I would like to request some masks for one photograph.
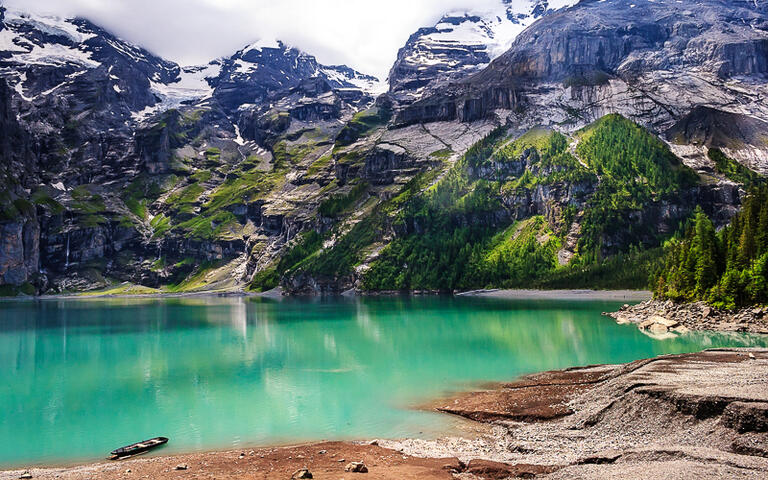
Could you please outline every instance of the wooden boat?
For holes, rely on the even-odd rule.
[[[119,448],[112,451],[110,459],[114,460],[128,457],[144,453],[167,443],[169,439],[166,437],[157,437]]]

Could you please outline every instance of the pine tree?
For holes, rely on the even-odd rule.
[[[709,289],[717,283],[718,277],[717,273],[716,250],[717,252],[714,226],[709,218],[699,208],[695,214],[695,237],[692,252],[695,262],[695,294],[700,297],[705,295]]]
[[[761,186],[751,191],[745,201],[741,212],[732,219],[730,224],[717,233],[712,223],[701,210],[697,209],[693,223],[683,238],[670,243],[665,250],[664,268],[657,272],[654,283],[656,296],[678,300],[705,300],[716,306],[730,309],[743,305],[768,302],[768,186]]]

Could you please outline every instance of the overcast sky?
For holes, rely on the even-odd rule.
[[[0,0],[8,7],[67,16],[79,15],[88,18],[127,40],[142,45],[155,53],[184,65],[206,63],[212,59],[232,54],[247,44],[263,38],[279,38],[314,55],[324,64],[346,64],[363,72],[385,78],[398,50],[418,27],[433,25],[445,11],[457,9],[486,10],[501,0]]]

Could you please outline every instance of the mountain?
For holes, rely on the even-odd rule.
[[[0,255],[0,283],[16,285],[32,281],[42,290],[75,290],[105,284],[103,274],[126,276],[137,282],[157,283],[159,276],[153,269],[154,256],[164,243],[185,242],[189,230],[179,226],[181,237],[159,238],[157,225],[167,212],[178,225],[189,219],[191,193],[182,196],[182,205],[150,207],[155,192],[171,185],[178,192],[203,184],[214,194],[248,162],[253,162],[253,172],[272,169],[274,143],[283,135],[291,137],[311,123],[313,133],[328,128],[333,136],[354,113],[372,103],[371,93],[381,88],[377,79],[344,66],[323,66],[312,56],[279,42],[252,44],[230,56],[196,67],[180,67],[116,37],[85,19],[67,19],[0,10],[0,80],[4,115],[3,144],[10,146],[3,153],[3,241],[8,243],[7,254]],[[196,243],[194,239],[180,249],[195,257],[193,264],[245,247],[244,240],[213,245]],[[24,244],[26,237],[35,237],[33,244]],[[59,279],[55,285],[48,285],[48,279]]]
[[[456,119],[470,121],[490,115],[496,108],[520,111],[512,120],[519,125],[558,124],[576,128],[612,112],[621,113],[663,135],[668,130],[681,131],[674,126],[697,107],[705,107],[746,118],[768,119],[765,105],[760,99],[764,92],[767,63],[766,7],[764,3],[742,0],[673,1],[588,0],[568,9],[544,17],[518,36],[510,50],[481,72],[456,83],[406,109],[398,118],[401,123]],[[762,141],[741,143],[742,138],[734,138],[727,153],[759,171],[766,173],[766,147]],[[704,157],[709,144],[687,149],[688,139],[679,137],[672,142],[678,152],[703,168],[711,165]]]
[[[310,78],[319,78],[325,80],[333,90],[348,89],[357,89],[367,93],[375,92],[379,82],[375,77],[362,74],[344,66],[325,66],[318,63],[315,57],[277,41],[251,44],[228,58],[221,61],[219,74],[209,80],[214,89],[213,96],[226,109],[232,111],[244,105],[262,103],[271,93],[287,90],[298,86],[303,81]]]
[[[104,103],[120,103],[132,110],[154,104],[156,99],[150,93],[151,82],[170,83],[179,76],[180,71],[177,65],[159,58],[145,50],[122,41],[84,19],[65,20],[46,16],[31,16],[13,11],[3,11],[0,18],[0,44],[2,48],[1,58],[4,78],[8,79],[22,98],[32,103],[40,102],[50,95],[64,96],[81,94],[77,100],[85,102],[83,88],[98,83],[108,84],[114,97],[103,97],[99,99]]]
[[[411,36],[400,51],[388,77],[390,91],[402,103],[408,103],[421,98],[426,90],[438,83],[448,82],[478,71],[507,50],[516,37],[537,19],[562,8],[568,8],[579,0],[503,0],[498,3],[495,9],[485,12],[452,12],[445,15],[432,27],[421,28]]]
[[[720,228],[738,211],[744,194],[768,172],[768,115],[762,102],[767,84],[768,13],[762,4],[739,0],[638,0],[500,2],[496,11],[446,13],[436,26],[418,30],[400,51],[387,86],[346,66],[323,66],[313,56],[280,42],[260,41],[202,66],[179,67],[114,37],[88,22],[0,12],[0,144],[2,152],[0,211],[0,293],[80,291],[112,286],[117,293],[138,283],[144,291],[265,290],[281,285],[288,293],[339,293],[346,290],[456,290],[497,286],[643,288],[660,257],[660,245],[679,231],[698,205]]]

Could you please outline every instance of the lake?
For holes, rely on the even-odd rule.
[[[316,300],[198,297],[141,299],[71,299],[0,301],[0,465],[6,467],[103,459],[112,448],[162,434],[172,439],[162,453],[231,448],[325,439],[428,437],[446,432],[458,421],[451,416],[416,410],[414,406],[452,392],[469,389],[481,382],[511,380],[522,374],[577,365],[624,362],[667,353],[680,353],[721,346],[768,346],[768,337],[740,334],[693,333],[666,340],[654,340],[630,325],[621,326],[599,313],[619,307],[617,302],[536,300],[532,301],[456,297],[345,298]]]

